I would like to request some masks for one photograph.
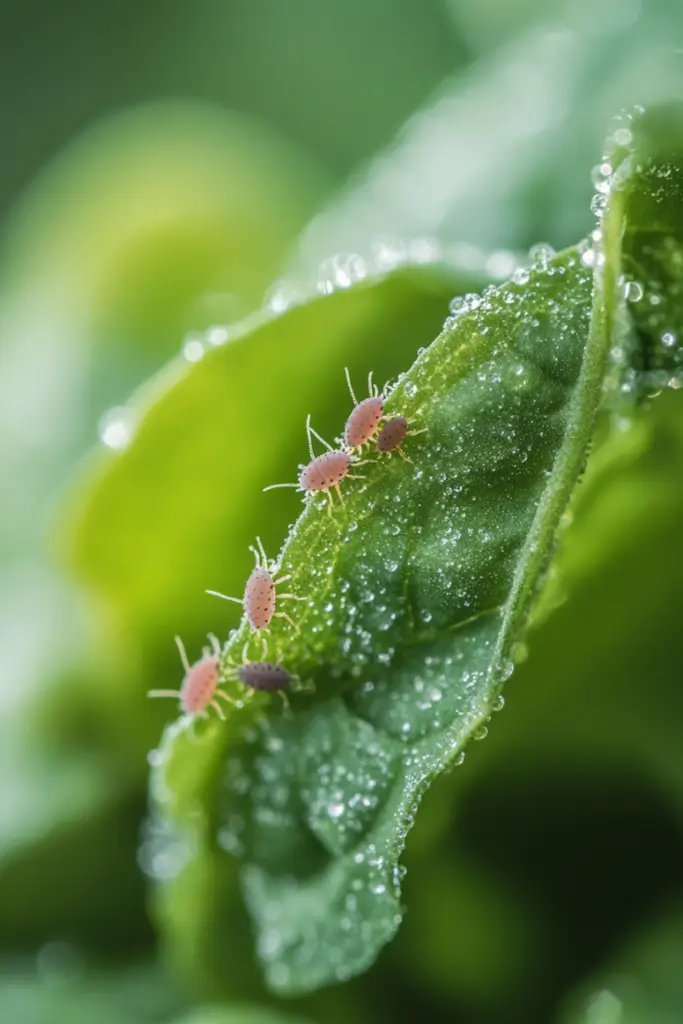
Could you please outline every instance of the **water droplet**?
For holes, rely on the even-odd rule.
[[[216,325],[209,328],[206,333],[207,341],[213,346],[219,346],[225,344],[229,338],[229,331],[226,326]]]
[[[625,285],[625,289],[624,291],[626,299],[630,302],[639,302],[643,297],[644,291],[642,285],[636,281],[630,281]]]
[[[593,195],[590,204],[591,212],[598,217],[602,217],[607,203],[607,197],[603,194],[597,193]]]
[[[101,418],[98,424],[98,434],[101,440],[106,446],[115,450],[123,450],[129,445],[134,433],[134,426],[132,414],[126,407],[115,407],[105,413]]]
[[[520,267],[512,274],[512,279],[515,284],[524,285],[529,282],[530,272],[527,268]]]
[[[596,254],[594,249],[588,248],[582,252],[580,259],[583,266],[587,267],[591,267],[595,265],[595,258]]]
[[[620,146],[626,147],[630,145],[633,139],[632,132],[626,128],[620,128],[615,131],[613,137],[615,142]]]
[[[463,296],[456,296],[450,300],[449,307],[451,315],[458,316],[468,310],[468,304],[466,298]]]
[[[670,348],[676,344],[677,338],[676,334],[670,331],[667,331],[661,334],[661,342],[665,347]]]
[[[486,270],[489,275],[498,279],[503,280],[509,277],[514,272],[517,265],[517,261],[515,257],[511,252],[502,250],[491,253],[486,262]]]
[[[201,360],[205,351],[203,343],[200,338],[193,335],[187,338],[183,344],[182,353],[184,357],[188,362],[195,363]]]
[[[529,257],[534,267],[538,269],[546,269],[549,262],[555,255],[555,250],[547,243],[540,243],[536,244],[529,249]]]

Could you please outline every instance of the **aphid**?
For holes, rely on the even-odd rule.
[[[424,433],[426,428],[414,431],[410,430],[408,421],[405,417],[398,415],[388,420],[382,427],[377,439],[377,449],[382,454],[391,454],[395,451],[407,461],[411,461],[403,451],[401,446],[406,437]]]
[[[288,670],[277,664],[266,661],[247,662],[236,668],[236,675],[240,682],[251,689],[261,691],[271,692],[284,689],[294,678]]]
[[[277,578],[277,572],[274,564],[269,563],[260,538],[256,537],[258,548],[250,547],[255,557],[255,566],[246,583],[243,600],[211,590],[207,590],[208,594],[242,605],[244,612],[251,627],[255,631],[267,630],[273,617],[285,619],[298,633],[298,627],[286,612],[276,610],[276,600],[290,599],[297,600],[306,599],[291,593],[281,594],[276,593],[276,587],[291,578],[291,574]]]
[[[238,665],[229,662],[228,670],[234,678],[252,691],[269,692],[278,692],[286,708],[288,707],[288,700],[283,690],[290,684],[299,684],[298,688],[303,688],[300,678],[277,663],[263,660],[257,661],[249,661],[246,656],[247,650],[246,644],[242,656],[242,664]]]
[[[148,693],[149,698],[166,697],[175,697],[179,699],[183,712],[188,715],[208,717],[208,707],[214,708],[220,718],[225,721],[225,716],[221,707],[216,698],[221,697],[230,703],[234,703],[228,695],[218,688],[220,646],[215,636],[210,635],[212,653],[205,648],[201,659],[190,666],[184,646],[180,637],[175,637],[185,674],[180,690],[153,690]]]
[[[348,368],[344,368],[348,387],[355,406],[348,418],[345,427],[343,437],[344,445],[350,449],[361,448],[374,437],[379,427],[384,411],[384,399],[379,393],[377,387],[372,384],[372,371],[368,377],[369,397],[359,403],[353,391]]]
[[[343,500],[340,487],[340,481],[346,477],[350,479],[365,479],[361,476],[353,476],[348,472],[352,465],[362,465],[355,456],[345,450],[335,450],[310,426],[310,413],[306,424],[310,461],[306,466],[301,465],[298,483],[268,485],[264,490],[286,487],[293,487],[310,495],[316,492],[326,492],[329,500],[328,514],[331,514],[333,503],[331,489],[335,489],[343,505]],[[329,450],[318,457],[313,454],[312,434]]]

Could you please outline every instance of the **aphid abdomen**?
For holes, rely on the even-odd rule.
[[[408,422],[404,416],[396,416],[386,422],[383,426],[378,436],[377,443],[378,452],[387,453],[394,451],[406,438],[408,431]]]
[[[260,661],[262,662],[250,662],[237,668],[236,673],[239,679],[243,684],[251,689],[268,692],[281,690],[286,687],[293,677],[287,670],[280,666],[270,662]]]
[[[302,490],[311,491],[323,491],[336,486],[348,473],[352,460],[350,455],[343,451],[330,451],[312,459],[301,472],[299,479],[299,485]]]
[[[352,411],[348,418],[344,432],[344,442],[347,447],[352,448],[361,447],[373,438],[378,428],[383,414],[384,400],[381,396],[374,396],[361,401]]]
[[[198,714],[202,712],[210,705],[215,693],[219,678],[218,661],[216,657],[206,655],[192,666],[184,678],[180,693],[183,710],[188,714]]]
[[[269,571],[263,568],[256,568],[251,574],[246,584],[244,596],[244,610],[248,620],[253,629],[258,630],[267,628],[271,621],[275,611],[276,599],[275,583]]]

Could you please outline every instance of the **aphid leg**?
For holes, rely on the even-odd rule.
[[[268,647],[267,638],[263,630],[260,637],[261,641],[261,656],[262,660],[266,660],[268,651]]]
[[[283,594],[277,594],[278,600],[291,599],[301,601],[306,601],[309,599],[304,596],[287,593]]]
[[[339,498],[341,504],[344,505],[344,502],[340,486],[338,482],[334,485],[334,486]]]
[[[221,652],[221,647],[220,643],[217,638],[213,633],[208,633],[207,636],[209,640],[211,646],[211,650],[213,654],[217,659],[220,658]]]
[[[273,575],[273,581],[277,587],[282,583],[293,578],[291,573],[281,577],[277,577],[277,574]]]
[[[243,605],[243,600],[238,598],[226,595],[222,593],[211,590],[204,591],[209,595],[218,597],[227,601]]]
[[[178,635],[174,638],[178,648],[181,660],[183,667],[188,674],[191,669],[187,656],[186,651],[182,640]]]
[[[331,491],[328,489],[326,492],[328,500],[328,504],[327,509],[328,515],[331,516],[333,508],[333,501]]]
[[[242,660],[243,664],[248,664],[248,657],[249,639],[247,639],[243,647],[242,656]]]
[[[307,419],[307,429],[309,440],[309,449],[311,453],[311,457],[314,459],[311,439],[311,435],[315,436],[317,440],[325,446],[329,451],[333,451],[332,446],[315,431],[310,424],[310,413]]]
[[[274,613],[274,617],[281,618],[287,621],[291,628],[295,630],[295,632],[299,633],[300,629],[297,625],[286,612],[279,611]]]
[[[180,691],[176,690],[165,690],[162,689],[158,690],[154,690],[148,691],[147,696],[150,698],[164,698],[168,697],[175,698],[180,698]]]
[[[283,703],[283,712],[287,715],[291,715],[291,706],[289,700],[287,696],[283,690],[279,690],[279,695]]]
[[[426,433],[428,428],[425,428],[427,427],[416,430],[410,430],[408,431],[406,436],[416,436],[420,434]]]
[[[395,449],[401,458],[412,465],[414,465],[413,460],[408,457],[400,445],[398,445]]]
[[[235,706],[236,701],[232,698],[225,692],[222,690],[218,689],[214,692],[216,697],[220,697],[227,701],[227,702],[233,706]]]
[[[352,387],[349,370],[348,367],[345,367],[345,374],[348,387],[351,397],[353,401],[354,405],[358,405],[356,397]]]
[[[224,722],[226,721],[226,717],[222,708],[216,699],[211,702],[211,707],[215,710],[220,720]]]
[[[347,479],[358,480],[364,480],[368,478],[364,475],[355,475],[347,474]]]

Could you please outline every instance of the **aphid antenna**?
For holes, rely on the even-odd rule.
[[[269,563],[261,538],[258,535],[256,538],[257,546],[261,559],[260,567],[272,572],[275,568],[275,562]],[[257,555],[257,557],[257,567],[259,564]],[[254,551],[253,547],[251,550]]]
[[[208,640],[209,640],[211,653],[218,659],[220,658],[221,654],[221,646],[219,641],[217,637],[212,633],[208,633],[207,636]]]
[[[348,367],[345,367],[344,370],[346,378],[348,389],[352,398],[354,405],[359,405],[357,400],[351,383],[350,374]]]
[[[148,691],[147,696],[150,698],[166,698],[164,697],[180,698],[180,691],[175,690],[158,689],[160,690],[154,690]]]
[[[274,489],[283,488],[294,488],[298,490],[302,490],[297,483],[280,483],[278,484],[270,485],[263,488],[263,492],[269,491]]]
[[[218,597],[227,601],[243,605],[243,600],[235,597],[226,595],[220,592],[215,591],[207,589],[205,592],[209,595]]]
[[[332,446],[323,438],[317,432],[310,424],[311,417],[309,412],[307,417],[306,424],[309,451],[312,461],[315,457],[312,442],[312,435],[330,451],[333,451]]]
[[[182,665],[186,673],[190,673],[191,669],[184,644],[180,636],[176,635],[174,639],[178,649]]]
[[[373,371],[370,371],[368,375],[368,387],[369,397],[379,397],[379,392],[377,386],[373,384]]]

